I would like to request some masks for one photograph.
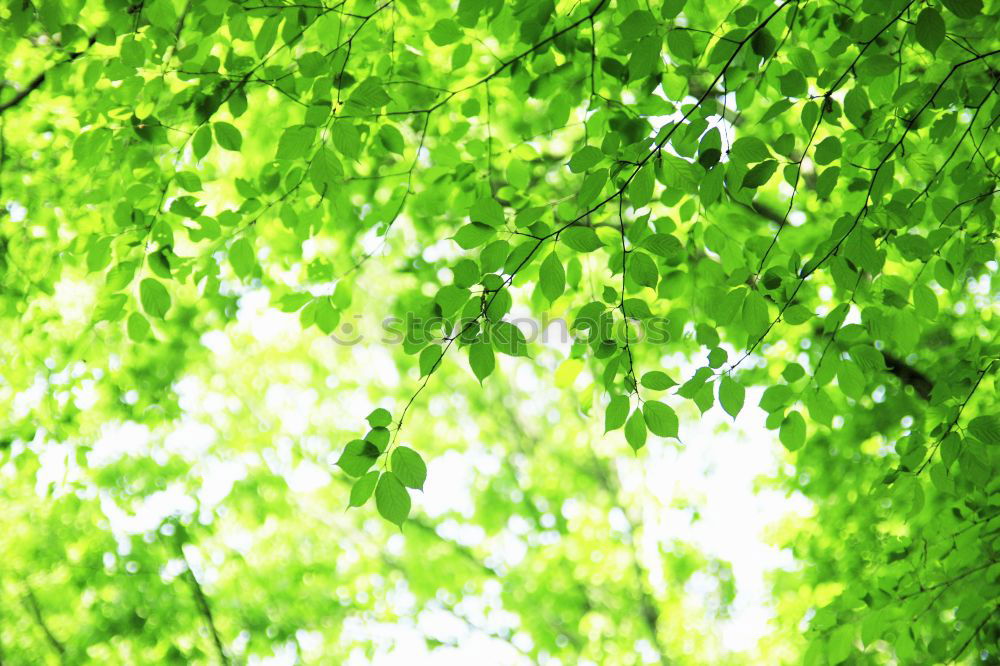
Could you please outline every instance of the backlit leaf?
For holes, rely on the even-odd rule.
[[[397,476],[392,472],[384,472],[379,479],[375,491],[376,506],[378,511],[385,519],[401,528],[410,513],[411,501],[407,490]]]

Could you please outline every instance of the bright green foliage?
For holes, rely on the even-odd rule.
[[[259,2],[156,0],[2,0],[0,11],[0,497],[8,509],[0,523],[0,661],[16,663],[241,663],[285,650],[318,663],[346,661],[355,640],[339,627],[390,594],[460,613],[462,596],[496,582],[519,623],[498,636],[535,660],[569,663],[991,663],[1000,658],[1000,290],[997,286],[1000,50],[997,0],[748,0],[739,2],[606,0]],[[643,540],[639,506],[618,480],[617,457],[642,465],[664,447],[708,445],[685,438],[685,428],[716,405],[733,419],[760,418],[790,463],[767,484],[808,497],[817,511],[809,528],[778,535],[805,566],[774,579],[779,646],[746,655],[721,654],[705,625],[728,612],[726,564]],[[451,480],[433,476],[434,460],[456,450],[476,451],[499,462],[477,470],[471,510],[432,521],[420,512],[420,491]],[[709,571],[720,592],[719,610],[689,624],[681,590],[694,570]],[[124,535],[107,514],[135,516],[171,492],[191,500],[186,507]],[[572,339],[556,346],[528,334],[524,315],[565,320]],[[503,537],[525,545],[523,562],[495,565],[481,559]],[[108,458],[102,437],[128,425],[146,443]],[[396,322],[350,354],[361,332],[356,317]],[[446,526],[465,521],[486,536],[474,549]],[[620,507],[626,527],[611,536],[599,518]],[[313,492],[332,513],[308,516],[300,494]],[[518,373],[535,371],[542,389],[522,396]],[[212,614],[200,578],[227,601]],[[214,434],[203,448],[192,437],[193,418]],[[361,529],[377,511],[392,532]],[[276,386],[308,390],[284,405]],[[232,480],[217,485],[212,465],[232,470]],[[306,491],[315,469],[331,486]],[[574,525],[560,507],[584,504]],[[531,419],[506,400],[518,393]],[[543,421],[542,404],[563,418]]]

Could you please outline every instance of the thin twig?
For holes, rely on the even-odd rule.
[[[185,567],[184,577],[188,582],[200,613],[212,638],[220,663],[227,666],[231,663],[220,634],[215,623],[213,613],[207,597],[201,585],[197,579],[183,550],[183,545],[179,540],[176,545],[176,550]]]
[[[56,638],[42,615],[40,607],[32,589],[26,581],[24,584],[25,591],[24,598],[25,605],[35,622],[39,627],[44,635],[48,643],[59,659],[60,663],[65,663],[66,651],[64,644]]]

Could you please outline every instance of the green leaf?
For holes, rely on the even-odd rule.
[[[195,158],[199,160],[206,156],[212,145],[212,134],[211,129],[207,124],[196,131],[192,139],[192,150]]]
[[[229,249],[229,259],[234,271],[239,278],[245,279],[252,274],[256,265],[256,259],[252,245],[248,239],[242,237],[233,242]]]
[[[745,174],[742,183],[742,187],[747,188],[757,188],[767,183],[773,175],[776,169],[777,163],[775,160],[767,160],[756,165]]]
[[[641,243],[641,247],[661,257],[670,258],[677,256],[683,252],[683,247],[680,241],[675,237],[669,234],[659,233],[654,233],[643,239]]]
[[[853,625],[841,625],[833,630],[830,634],[827,644],[827,655],[830,665],[834,666],[847,660],[854,651],[854,635],[855,633]]]
[[[370,498],[375,488],[380,475],[378,471],[371,471],[366,474],[354,482],[351,490],[349,502],[349,507],[359,507],[364,505]]]
[[[433,26],[428,34],[433,42],[439,47],[446,46],[459,40],[462,36],[461,30],[456,22],[450,19],[441,19]]]
[[[375,408],[366,418],[371,427],[387,427],[391,422],[391,415],[389,411],[383,408]]]
[[[86,261],[88,271],[95,272],[102,270],[108,266],[111,260],[111,253],[110,244],[112,239],[109,237],[94,240],[89,244]]]
[[[494,240],[487,245],[480,253],[479,259],[480,263],[481,273],[493,273],[500,269],[504,264],[511,251],[510,244],[505,240]],[[478,223],[472,224],[479,224],[478,231],[482,231],[482,227],[490,228]]]
[[[473,222],[460,228],[452,239],[463,249],[469,250],[479,246],[486,242],[495,235],[496,230],[489,226],[479,223]]]
[[[487,297],[486,317],[491,321],[500,321],[510,310],[513,303],[513,299],[510,293],[507,289],[503,289],[498,292],[494,293]]]
[[[634,40],[642,37],[654,30],[657,26],[656,20],[651,13],[645,10],[633,10],[626,18],[619,27],[622,37],[627,40]]]
[[[460,259],[452,268],[454,282],[457,287],[467,288],[478,282],[481,272],[476,262],[469,259]]]
[[[712,368],[707,367],[702,367],[697,370],[694,375],[677,390],[677,394],[689,399],[693,399],[698,392],[703,389],[707,381],[713,374]]]
[[[642,414],[638,408],[632,412],[625,424],[624,434],[627,442],[634,451],[637,451],[645,445],[647,437],[647,429],[645,421]]]
[[[392,125],[386,124],[381,127],[378,134],[380,140],[383,146],[389,151],[399,155],[403,155],[405,148],[405,143],[402,135],[396,127]]]
[[[943,41],[945,37],[945,24],[939,12],[932,7],[927,7],[922,10],[917,19],[915,27],[915,34],[917,42],[926,49],[932,53],[936,51]]]
[[[281,19],[280,14],[268,18],[264,21],[259,30],[255,40],[255,50],[259,58],[266,56],[274,45]]]
[[[837,371],[838,384],[845,395],[856,400],[860,399],[864,394],[866,383],[864,375],[858,366],[854,362],[842,360]]]
[[[343,169],[338,158],[328,148],[320,148],[313,157],[309,170],[309,175],[312,183],[317,192],[323,195],[343,178]]]
[[[466,43],[458,45],[453,51],[452,54],[451,66],[453,70],[457,70],[467,64],[472,54],[472,46]]]
[[[756,338],[762,335],[770,323],[770,318],[766,301],[757,291],[751,291],[747,295],[744,301],[742,311],[742,318],[744,327],[748,334]]]
[[[631,80],[637,80],[651,75],[662,66],[660,51],[662,42],[659,35],[650,35],[640,40],[633,49],[628,64],[628,71]]]
[[[413,449],[403,446],[397,446],[391,456],[391,464],[393,472],[404,486],[422,490],[427,474],[426,466],[420,455]]]
[[[130,339],[136,342],[141,342],[148,337],[151,328],[149,323],[140,313],[132,313],[127,320],[127,333]]]
[[[873,346],[865,344],[852,345],[849,350],[852,358],[861,368],[870,372],[879,372],[885,370],[886,367],[882,353]]]
[[[334,146],[340,153],[351,160],[356,160],[360,157],[362,149],[362,143],[360,134],[356,126],[351,123],[340,122],[335,125],[332,132],[332,138]]]
[[[527,207],[518,212],[515,218],[515,226],[520,229],[521,228],[529,227],[537,221],[544,214],[546,209],[543,207]]]
[[[884,54],[876,54],[863,59],[858,68],[859,72],[862,77],[870,79],[890,75],[900,66],[892,56]]]
[[[171,301],[169,294],[164,286],[159,282],[151,278],[145,278],[140,284],[140,299],[142,306],[146,313],[152,317],[160,318],[164,318],[170,307]]]
[[[176,28],[177,16],[176,12],[170,0],[155,0],[144,4],[144,14],[149,19],[150,23],[162,29],[171,31]]]
[[[538,242],[532,239],[524,241],[512,249],[503,264],[504,272],[508,274],[513,274],[517,273],[533,259],[537,256],[536,251],[539,246]]]
[[[561,232],[560,236],[560,240],[568,247],[579,252],[585,253],[593,251],[603,246],[603,244],[593,229],[589,227],[572,226]]]
[[[314,321],[318,328],[324,333],[328,335],[332,333],[335,329],[340,320],[340,313],[335,307],[330,297],[323,296],[314,299],[315,306],[314,317]]]
[[[478,341],[469,346],[469,362],[474,374],[481,383],[492,373],[495,367],[495,358],[492,346],[489,343]]]
[[[806,426],[803,416],[797,411],[790,411],[781,424],[779,432],[779,438],[782,444],[790,451],[794,451],[802,447],[805,443],[806,431]]]
[[[917,314],[929,320],[935,320],[938,315],[939,309],[937,297],[933,291],[927,285],[917,285],[913,287],[913,292],[912,296],[915,309]]]
[[[199,176],[191,171],[180,171],[175,174],[175,178],[177,182],[181,187],[189,192],[200,192],[203,188],[203,186]]]
[[[625,395],[612,395],[605,412],[605,433],[622,427],[625,423],[629,413],[630,401],[629,397]]]
[[[376,506],[378,511],[385,519],[401,528],[409,514],[411,506],[411,502],[408,492],[397,476],[392,472],[384,472],[379,479],[375,491]]]
[[[552,303],[561,296],[565,288],[565,271],[556,253],[552,252],[543,261],[539,269],[539,286],[544,296]]]
[[[885,619],[885,614],[876,611],[867,613],[861,623],[861,639],[865,646],[869,647],[882,637],[884,633]]]
[[[439,290],[434,300],[439,306],[443,315],[449,317],[460,310],[470,298],[470,293],[468,289],[458,287],[454,285],[446,285]]]
[[[730,377],[729,375],[723,375],[720,381],[718,392],[719,402],[725,411],[734,419],[736,418],[742,409],[745,399],[745,389],[743,385]]]
[[[957,433],[951,432],[941,441],[940,449],[942,461],[945,465],[950,467],[959,457],[962,448],[963,440]]]
[[[319,51],[309,51],[298,56],[298,68],[300,73],[307,77],[315,77],[321,74],[327,65],[327,59]]]
[[[748,164],[762,162],[771,158],[771,154],[766,145],[761,139],[753,136],[747,136],[737,139],[733,144],[731,150],[732,156],[743,163]]]
[[[424,348],[420,354],[419,361],[420,376],[423,377],[428,375],[435,371],[439,366],[443,355],[443,349],[440,345],[432,344]]]
[[[470,209],[469,217],[472,222],[480,222],[495,227],[499,227],[503,226],[505,222],[505,218],[502,206],[496,200],[491,197],[485,197],[477,200]]]
[[[983,12],[983,4],[982,0],[942,0],[942,4],[953,13],[960,18],[965,19],[969,19],[974,18]]]
[[[814,154],[814,160],[817,164],[824,165],[828,164],[841,157],[842,150],[840,140],[835,137],[831,136],[826,138],[817,145]]]
[[[719,347],[715,347],[709,353],[708,358],[709,366],[712,368],[719,368],[726,363],[729,354],[723,349]]]
[[[808,309],[800,305],[794,305],[786,309],[782,317],[785,322],[792,325],[797,325],[802,324],[812,319],[813,313]]]
[[[123,64],[130,67],[137,68],[142,67],[145,62],[146,54],[142,44],[137,41],[131,34],[122,41],[120,49],[120,57]]]
[[[348,474],[355,477],[359,477],[366,473],[375,462],[380,452],[377,446],[365,440],[356,439],[349,442],[342,453],[336,464]]]
[[[490,338],[493,344],[494,348],[502,353],[513,356],[528,356],[526,339],[520,329],[515,325],[505,321],[498,321],[493,327],[490,333]]]
[[[383,87],[381,80],[377,77],[369,77],[363,81],[355,88],[350,97],[349,101],[353,104],[357,104],[370,109],[377,109],[386,105],[392,100]]]
[[[679,29],[673,29],[667,35],[666,41],[669,50],[672,56],[681,60],[690,60],[693,56],[695,52],[695,46],[693,40],[687,31]]]
[[[699,186],[699,196],[703,205],[709,206],[717,201],[723,192],[724,186],[724,168],[718,167],[712,169],[702,180]]]
[[[660,14],[662,18],[670,20],[676,18],[683,8],[684,8],[686,0],[664,0],[664,2],[660,3]]]
[[[631,182],[628,187],[628,195],[631,203],[634,208],[640,208],[646,206],[652,198],[654,186],[654,169],[652,164],[648,163],[640,168]]]
[[[674,410],[667,405],[661,402],[653,400],[646,400],[643,405],[642,409],[645,423],[649,431],[656,435],[663,437],[678,437],[678,432],[679,420]]]
[[[994,415],[983,415],[972,419],[968,424],[967,429],[970,434],[985,444],[992,445],[1000,445],[1000,416]]]
[[[817,179],[815,191],[818,197],[825,199],[829,197],[836,188],[841,170],[839,166],[832,166],[822,171]]]
[[[633,319],[638,319],[642,320],[654,318],[648,304],[643,299],[637,298],[626,298],[622,304],[626,316]],[[658,337],[660,342],[665,342],[669,337],[669,331],[658,331]],[[667,322],[666,318],[656,316],[655,320],[659,323],[664,324]]]
[[[597,169],[590,172],[586,175],[578,193],[577,200],[581,207],[585,207],[592,203],[600,194],[608,181],[609,173],[608,169]]]
[[[588,170],[597,164],[604,156],[598,148],[591,146],[584,146],[572,156],[569,162],[569,168],[574,173],[581,173]]]
[[[773,54],[777,44],[772,34],[766,28],[753,35],[751,42],[751,47],[756,54],[763,58],[766,58]]]
[[[213,126],[216,141],[220,147],[226,150],[233,151],[239,151],[242,146],[242,136],[239,130],[231,124],[226,122],[215,122]]]
[[[665,373],[661,371],[649,371],[644,374],[640,381],[641,385],[652,390],[666,390],[676,385],[676,382]]]
[[[364,439],[376,447],[379,453],[384,452],[389,443],[390,434],[387,428],[383,427],[374,427],[365,435]]]
[[[788,97],[802,98],[808,93],[808,84],[803,74],[799,71],[793,69],[780,76],[779,81],[781,94]]]
[[[863,87],[859,86],[855,86],[845,95],[844,102],[844,111],[849,120],[858,128],[864,127],[867,123],[870,116],[870,103]]]
[[[639,251],[633,251],[630,256],[628,267],[629,273],[634,280],[639,284],[651,288],[655,288],[659,279],[659,275],[655,262],[646,254]]]
[[[767,412],[775,412],[783,408],[791,401],[792,395],[791,389],[787,385],[781,384],[777,384],[768,387],[762,395],[759,406]]]

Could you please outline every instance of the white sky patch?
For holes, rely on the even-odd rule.
[[[749,390],[736,429],[720,431],[720,426],[732,420],[716,405],[700,419],[682,419],[683,447],[660,447],[647,463],[643,481],[647,491],[668,506],[674,496],[697,496],[699,520],[691,522],[689,512],[677,509],[666,512],[656,524],[645,527],[660,540],[680,539],[696,546],[706,554],[729,562],[732,566],[737,592],[730,619],[723,621],[719,631],[726,649],[734,651],[750,650],[770,631],[769,622],[775,613],[769,606],[770,590],[765,576],[774,569],[795,567],[791,553],[769,546],[762,537],[766,529],[789,514],[808,514],[811,505],[804,496],[756,489],[755,479],[775,474],[779,464],[775,435],[764,429],[764,413],[754,407],[759,401],[761,390]]]

